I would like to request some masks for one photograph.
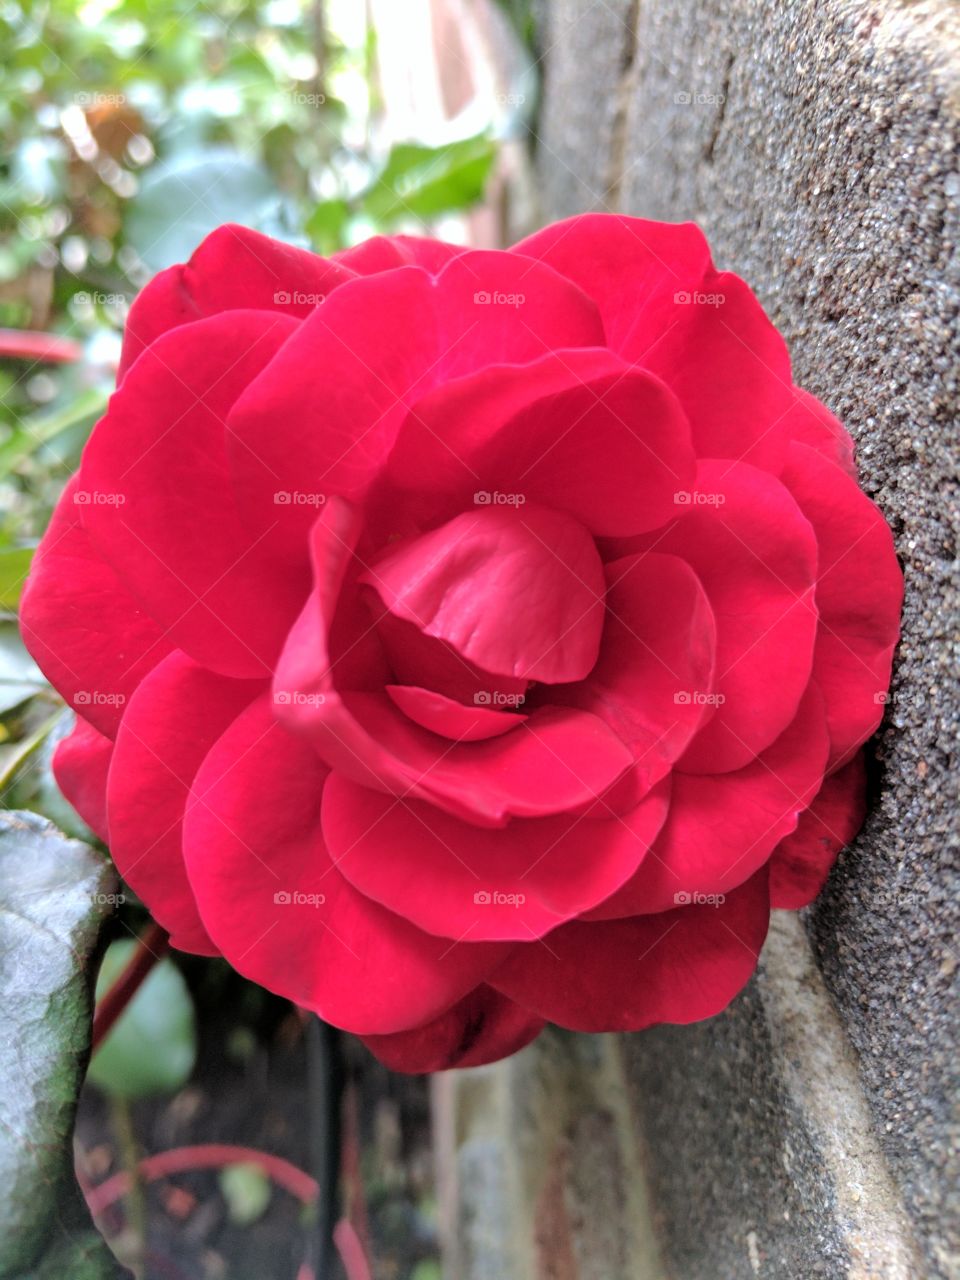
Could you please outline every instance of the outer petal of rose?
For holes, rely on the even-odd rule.
[[[714,690],[690,692],[692,697],[719,694],[717,710],[698,732],[677,767],[692,773],[723,772],[743,766],[779,736],[793,718],[810,677],[817,624],[814,590],[817,568],[817,546],[813,529],[781,481],[747,464],[710,461],[699,464],[696,487],[683,509],[686,513],[667,530],[630,540],[630,546],[676,555],[687,561],[700,579],[712,607],[717,626],[716,682]]]
[[[433,274],[438,273],[450,258],[467,251],[464,247],[425,237],[398,235],[394,236],[374,236],[351,248],[332,255],[331,260],[361,275],[370,275],[408,265],[420,266]]]
[[[624,536],[658,527],[676,514],[674,494],[692,487],[695,464],[688,424],[677,400],[662,382],[600,348],[553,352],[530,364],[490,367],[439,387],[419,401],[405,422],[388,463],[386,502],[395,502],[394,488],[415,518],[435,520],[462,510],[478,497],[489,502],[502,495],[515,505],[538,501],[568,511],[595,535]]]
[[[530,821],[515,821],[500,829],[481,828],[461,821],[431,805],[374,792],[333,773],[324,791],[323,827],[326,844],[340,871],[358,890],[431,933],[454,939],[529,941],[574,918],[615,892],[641,864],[666,817],[669,783],[664,781],[625,817],[598,821],[567,814]]]
[[[457,1068],[475,1067],[510,1056],[531,1042],[544,1027],[544,1020],[529,1013],[483,983],[438,1018],[422,1027],[388,1036],[364,1036],[361,1041],[390,1070],[418,1074]]]
[[[406,685],[386,685],[385,690],[391,700],[410,719],[421,727],[456,741],[477,741],[499,736],[516,728],[528,718],[525,714],[501,710],[484,704],[467,705],[429,689]]]
[[[583,679],[596,663],[604,619],[605,574],[595,543],[583,526],[564,512],[538,506],[514,508],[479,506],[388,552],[362,575],[361,580],[373,586],[391,613],[417,625],[426,634],[445,641],[470,662],[494,673],[557,684]]]
[[[311,313],[318,299],[355,276],[349,265],[326,259],[236,224],[225,224],[206,237],[186,264],[178,264],[157,274],[136,297],[126,323],[118,379],[122,379],[133,362],[149,344],[167,330],[231,309],[274,309],[296,320]]]
[[[520,947],[487,981],[502,993],[550,1021],[571,1029],[589,1032],[638,1030],[658,1023],[689,1023],[709,1017],[723,1010],[751,977],[770,922],[767,873],[766,868],[728,895],[722,904],[687,906],[663,913],[601,923],[575,922],[564,925],[538,943]]]
[[[252,677],[267,674],[309,584],[304,555],[299,565],[269,566],[243,523],[231,488],[225,449],[225,420],[230,407],[251,378],[269,362],[297,326],[290,318],[265,312],[235,311],[176,328],[158,338],[130,371],[93,434],[84,454],[79,488],[91,498],[84,508],[84,524],[99,550],[178,645],[198,661],[227,676]]]
[[[385,694],[341,693],[336,685],[336,664],[331,658],[330,628],[358,531],[359,515],[350,504],[336,498],[328,503],[312,534],[316,586],[288,637],[273,680],[277,716],[291,731],[306,736],[329,765],[361,784],[396,794],[427,799],[453,813],[483,825],[503,825],[511,815],[532,817],[576,807],[606,790],[632,762],[630,751],[599,718],[575,709],[542,707],[510,735],[478,743],[448,743],[408,721]]]
[[[595,298],[603,316],[609,346],[629,361],[655,373],[677,394],[689,419],[698,456],[740,459],[769,470],[779,471],[788,439],[782,420],[794,401],[790,363],[784,342],[745,282],[731,273],[715,271],[702,233],[692,224],[667,224],[620,216],[586,214],[549,227],[517,245],[515,251],[544,260]]]
[[[800,814],[812,801],[821,784],[828,747],[822,698],[813,685],[804,697],[795,721],[758,759],[740,770],[725,774],[691,775],[674,773],[669,815],[652,849],[630,881],[589,915],[599,920],[666,911],[679,903],[696,902],[696,895],[726,893],[752,876],[767,860],[782,838],[795,830]]]
[[[60,742],[54,754],[53,769],[56,780],[65,797],[89,827],[105,844],[109,844],[109,830],[106,799],[108,770],[114,746],[113,741],[100,733],[83,718],[78,717],[74,730]]]
[[[312,314],[278,359],[253,383],[230,414],[231,453],[238,492],[251,528],[281,555],[302,548],[316,511],[305,498],[320,501],[331,495],[360,499],[380,470],[407,412],[430,387],[494,361],[529,362],[551,347],[601,345],[604,333],[594,305],[574,286],[545,267],[506,255],[471,251],[452,258],[437,277],[418,267],[405,267],[351,281]],[[473,294],[481,288],[526,289],[530,301],[523,307],[474,304]],[[293,499],[278,511],[275,494],[288,494]]]
[[[582,707],[603,718],[633,751],[644,790],[663,777],[684,750],[713,707],[693,692],[713,688],[716,639],[716,626],[706,594],[690,566],[677,557],[646,551],[606,564],[607,616],[598,662],[586,680],[558,693],[558,700]]]
[[[171,643],[92,545],[80,519],[83,506],[74,502],[79,483],[75,476],[67,485],[35,555],[21,603],[19,621],[25,645],[61,696],[104,734],[114,737],[126,702],[145,674],[171,651]]]
[[[840,850],[852,840],[859,830],[865,814],[865,770],[862,752],[858,753],[848,764],[825,780],[820,791],[801,817],[797,828],[778,845],[770,862],[771,905],[776,908],[798,909],[812,902],[824,884]]]
[[[849,759],[854,750],[875,731],[882,717],[894,652],[899,636],[904,586],[891,532],[878,508],[838,466],[804,445],[792,445],[782,478],[816,532],[820,556],[815,600],[820,614],[812,671],[825,696],[832,748],[829,770]]]
[[[341,876],[325,849],[320,828],[320,800],[327,771],[308,745],[290,736],[274,720],[269,699],[263,698],[243,713],[210,751],[195,780],[185,822],[184,849],[189,877],[207,930],[228,961],[244,975],[340,1027],[361,1035],[400,1032],[436,1018],[478,985],[510,949],[507,944],[454,944],[428,935],[359,894]]]
[[[795,386],[794,391],[794,404],[784,419],[784,424],[790,439],[799,444],[806,445],[828,458],[850,476],[856,479],[856,467],[854,457],[854,442],[839,420],[815,396]]]
[[[201,923],[183,862],[182,829],[184,812],[191,785],[206,754],[229,725],[263,689],[263,683],[236,680],[214,674],[198,666],[180,652],[173,653],[144,680],[126,710],[120,727],[108,784],[111,853],[122,877],[145,902],[155,919],[170,933],[174,947],[206,955],[217,953]]]

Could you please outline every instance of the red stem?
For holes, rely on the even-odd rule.
[[[169,944],[168,934],[158,925],[152,922],[137,941],[137,947],[119,976],[97,1004],[92,1028],[92,1049],[96,1050],[137,991],[153,967],[167,951]]]
[[[218,1169],[228,1165],[241,1163],[259,1166],[275,1183],[307,1205],[317,1196],[317,1184],[313,1178],[283,1158],[242,1146],[222,1144],[202,1144],[178,1148],[144,1158],[138,1165],[140,1177],[147,1183],[172,1174],[203,1169]],[[89,1191],[87,1201],[92,1216],[97,1217],[125,1194],[129,1186],[130,1174],[122,1170]]]
[[[12,358],[33,360],[38,362],[59,363],[79,361],[83,354],[82,344],[63,336],[40,331],[0,329],[0,358]]]

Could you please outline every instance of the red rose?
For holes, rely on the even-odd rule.
[[[887,524],[855,484],[850,437],[819,402],[793,386],[786,346],[741,278],[715,269],[697,227],[591,214],[553,226],[503,253],[404,238],[374,240],[328,261],[233,226],[210,235],[187,265],[160,274],[130,312],[120,385],[45,536],[22,610],[31,652],[80,717],[57,759],[59,781],[179,948],[226,957],[240,972],[364,1038],[388,1064],[413,1071],[505,1056],[550,1022],[591,1032],[701,1019],[722,1009],[752,974],[773,907],[808,903],[862,818],[861,745],[879,724],[897,635],[902,583]]]

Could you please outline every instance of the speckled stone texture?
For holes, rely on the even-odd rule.
[[[538,131],[537,161],[543,221],[591,208],[701,223],[721,265],[747,277],[790,344],[797,378],[840,414],[856,438],[862,483],[883,509],[895,532],[907,583],[904,630],[887,717],[874,745],[872,815],[807,918],[777,917],[756,978],[727,1013],[705,1024],[622,1037],[577,1037],[550,1032],[516,1058],[447,1087],[447,1154],[460,1172],[448,1209],[448,1237],[463,1244],[449,1275],[474,1280],[497,1271],[526,1280],[806,1280],[953,1280],[960,1275],[960,1165],[957,1102],[958,861],[956,735],[960,697],[957,659],[960,506],[956,425],[960,356],[960,128],[960,8],[940,0],[555,0],[539,5],[545,86]]]
[[[835,410],[855,436],[862,483],[883,509],[895,533],[908,588],[903,631],[888,714],[875,743],[874,807],[862,835],[845,854],[805,925],[853,1049],[878,1139],[924,1254],[926,1275],[960,1276],[956,999],[958,892],[958,524],[957,380],[960,369],[960,137],[960,9],[946,0],[643,0],[628,6],[565,0],[545,10],[546,83],[539,158],[545,220],[592,208],[701,223],[719,264],[748,278],[790,345],[797,379]],[[778,1081],[762,1079],[767,1052],[750,994],[713,1028],[666,1030],[632,1039],[628,1052],[648,1126],[653,1189],[664,1213],[671,1270],[682,1280],[703,1276],[865,1275],[830,1243],[829,1207],[815,1205],[815,1185],[789,1187],[771,1152],[780,1129],[800,1151],[804,1133],[778,1100]],[[790,1263],[765,1262],[731,1240],[752,1197],[760,1214],[801,1209],[807,1225],[795,1229]],[[692,1238],[710,1229],[728,1237],[713,1273],[694,1264]],[[817,1266],[805,1256],[821,1213],[827,1234]],[[717,1103],[702,1081],[725,1081]]]

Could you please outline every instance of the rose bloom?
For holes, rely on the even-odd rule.
[[[698,228],[591,214],[551,226],[507,251],[471,251],[426,239],[379,237],[328,260],[230,225],[143,289],[129,314],[118,387],[42,542],[22,606],[23,633],[36,660],[79,716],[55,763],[62,790],[110,849],[119,870],[181,950],[224,957],[242,974],[362,1038],[388,1065],[411,1072],[492,1061],[529,1042],[547,1021],[586,1032],[698,1021],[723,1009],[753,973],[772,908],[808,904],[863,818],[862,745],[881,721],[903,590],[889,528],[855,481],[851,439],[825,406],[793,385],[786,346],[741,278],[715,269]]]

